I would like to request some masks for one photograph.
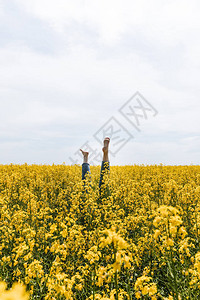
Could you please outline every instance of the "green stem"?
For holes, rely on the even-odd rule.
[[[93,300],[95,300],[95,265],[94,267],[94,271],[92,271],[92,286],[93,296]]]
[[[118,283],[117,274],[117,270],[115,273],[115,282],[116,296],[116,300],[118,300]]]
[[[118,300],[118,284],[117,271],[115,273],[115,282],[116,296],[116,300]],[[116,251],[114,248],[114,260],[116,263]]]
[[[170,255],[172,266],[173,275],[174,279],[175,294],[175,299],[178,300],[178,289],[177,282],[176,271],[173,259],[172,251],[170,248]]]
[[[128,281],[127,286],[128,293],[129,297],[129,300],[133,299],[131,298],[130,285],[130,277],[129,270],[127,270],[126,273]]]

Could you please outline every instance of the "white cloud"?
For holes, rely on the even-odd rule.
[[[4,149],[1,154],[7,163],[12,157],[12,152],[5,153],[12,143],[17,148],[15,156],[23,160],[22,145],[26,148],[26,161],[32,162],[32,152],[29,147],[29,141],[37,150],[38,163],[44,159],[45,148],[49,152],[49,142],[59,145],[48,157],[50,162],[55,161],[52,155],[64,156],[73,149],[71,143],[74,143],[74,151],[95,132],[113,115],[117,115],[119,108],[137,89],[156,107],[159,113],[157,117],[146,122],[136,144],[138,154],[137,161],[141,161],[148,154],[142,150],[150,135],[158,140],[148,144],[150,153],[148,162],[155,162],[165,157],[166,162],[190,161],[190,152],[199,151],[199,145],[193,136],[197,136],[200,129],[198,112],[199,108],[199,55],[200,43],[198,37],[200,32],[199,1],[149,1],[145,0],[139,1],[78,1],[16,0],[9,4],[3,3],[2,23],[7,30],[0,43],[0,97],[1,137],[4,141]],[[126,163],[133,160],[127,152],[135,148],[131,142],[112,161],[123,164],[124,153],[126,153]],[[157,149],[162,149],[163,156],[154,155]],[[181,159],[178,155],[181,149],[185,149]],[[12,14],[12,21],[7,17]],[[197,153],[192,157],[197,160]],[[124,121],[124,127],[129,125]],[[187,148],[189,141],[191,146]]]
[[[185,37],[189,30],[193,30],[200,26],[199,13],[199,4],[197,0],[190,1],[186,0],[179,0],[166,2],[157,0],[150,1],[142,0],[133,1],[129,0],[124,1],[120,0],[115,0],[108,1],[104,0],[100,1],[96,0],[92,1],[86,0],[71,1],[61,0],[15,0],[19,3],[24,6],[27,11],[46,21],[55,29],[64,32],[66,27],[70,25],[70,22],[74,21],[88,25],[90,27],[94,28],[102,41],[109,43],[115,42],[127,31],[131,31],[138,30],[148,38],[157,39],[159,43],[166,45],[170,45],[175,42],[176,43]]]

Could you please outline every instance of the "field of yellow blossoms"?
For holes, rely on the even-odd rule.
[[[100,198],[98,189],[100,166],[91,166],[91,182],[87,179],[84,185],[81,179],[81,166],[51,165],[14,165],[0,165],[0,300],[26,300],[31,299],[58,300],[71,299],[98,300],[155,299],[171,300],[200,299],[200,166],[165,166],[161,165],[147,166],[111,166],[110,173],[104,176],[104,190]]]

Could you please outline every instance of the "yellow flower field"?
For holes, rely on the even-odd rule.
[[[107,300],[138,299],[160,299],[171,300],[200,299],[200,166],[164,166],[160,165],[150,166],[111,166],[109,174],[105,174],[105,191],[100,198],[98,188],[100,167],[91,166],[92,179],[83,185],[80,165],[69,166],[61,165],[0,165],[0,300],[17,300],[40,299],[50,300],[65,299]]]

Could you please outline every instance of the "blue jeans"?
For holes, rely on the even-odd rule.
[[[101,193],[101,188],[104,175],[104,172],[107,170],[111,171],[110,170],[110,166],[109,162],[102,161],[100,174],[99,187],[100,195]],[[83,163],[82,166],[82,180],[84,180],[88,171],[89,174],[91,174],[90,169],[90,167],[88,163]]]

